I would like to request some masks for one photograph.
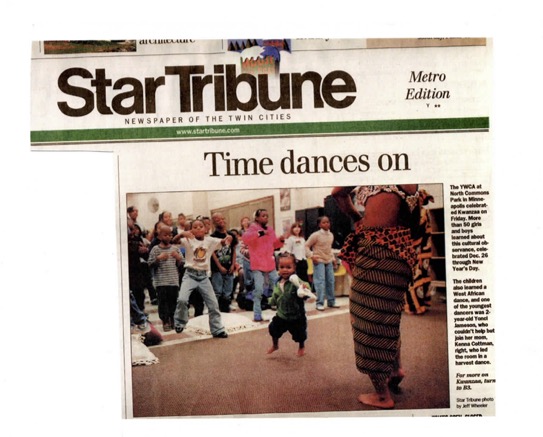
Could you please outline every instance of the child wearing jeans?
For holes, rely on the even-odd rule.
[[[255,213],[255,220],[244,233],[242,237],[243,242],[247,245],[250,255],[250,268],[253,274],[254,281],[253,302],[253,307],[254,321],[260,322],[264,321],[262,314],[262,297],[264,290],[265,281],[267,278],[269,284],[274,284],[278,279],[274,254],[274,250],[282,248],[285,236],[277,237],[273,228],[268,225],[269,218],[267,209],[257,209]]]
[[[310,291],[309,284],[300,280],[295,273],[296,269],[296,259],[294,255],[288,252],[284,252],[279,255],[278,271],[280,280],[275,284],[269,303],[274,307],[277,306],[277,312],[270,323],[268,329],[273,341],[272,345],[266,353],[270,354],[279,349],[279,338],[287,331],[292,335],[292,339],[300,345],[296,355],[302,357],[305,353],[305,342],[307,338],[307,321],[304,304],[304,300],[314,297]]]
[[[184,231],[180,242],[186,250],[185,270],[174,316],[175,332],[181,333],[188,322],[189,298],[192,292],[196,290],[201,294],[208,309],[210,331],[214,338],[227,338],[228,336],[223,325],[217,299],[208,275],[210,268],[210,260],[213,252],[223,245],[231,243],[232,239],[230,235],[223,239],[215,238],[208,235],[206,227],[202,220],[197,219],[192,222],[191,231]]]
[[[334,236],[330,230],[330,219],[326,216],[320,216],[317,222],[319,230],[310,235],[306,243],[306,247],[309,251],[309,255],[313,263],[313,282],[317,298],[316,309],[320,311],[324,311],[324,300],[326,294],[327,306],[330,308],[340,308],[335,302],[335,286],[334,271],[336,263],[335,257],[332,251],[332,245],[334,240]]]

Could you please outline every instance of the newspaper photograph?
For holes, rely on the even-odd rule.
[[[463,38],[319,39],[242,39],[220,40],[177,39],[33,41],[31,67],[31,151],[36,152],[90,151],[111,153],[114,158],[119,282],[117,291],[121,334],[123,419],[247,418],[496,416],[496,391],[494,265],[491,114],[493,41],[487,37]]]

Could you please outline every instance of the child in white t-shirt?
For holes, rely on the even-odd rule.
[[[179,242],[185,249],[185,270],[174,316],[175,331],[180,334],[188,322],[189,295],[196,290],[201,294],[208,309],[210,331],[214,338],[227,338],[228,336],[222,323],[218,302],[208,275],[210,268],[210,260],[213,253],[222,245],[229,244],[233,238],[229,235],[223,240],[206,235],[207,231],[203,221],[196,219],[192,223],[191,231],[183,231],[183,236]]]

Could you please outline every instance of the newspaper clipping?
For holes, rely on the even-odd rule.
[[[493,205],[490,131],[492,40],[483,38],[337,39],[247,39],[223,40],[174,39],[34,41],[32,48],[31,150],[38,151],[100,151],[112,153],[116,162],[119,264],[123,369],[123,418],[250,417],[495,416],[495,332],[493,280]]]

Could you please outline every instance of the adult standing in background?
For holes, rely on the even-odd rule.
[[[134,298],[137,305],[143,313],[145,309],[145,271],[140,258],[148,254],[148,250],[143,243],[139,226],[134,224],[133,220],[129,218],[127,219],[128,235],[128,260],[129,282],[129,288]]]
[[[143,280],[144,286],[148,291],[151,304],[156,305],[158,303],[156,291],[153,282],[152,274],[147,262],[148,255],[151,248],[150,243],[147,239],[148,231],[144,228],[142,224],[137,221],[139,214],[138,208],[134,206],[128,206],[127,212],[129,223],[132,223],[132,229],[139,228],[141,237],[147,250],[140,249],[140,258]],[[130,232],[130,225],[129,227],[129,234]]]
[[[356,187],[337,187],[331,192],[340,209],[355,221],[355,230],[346,240],[340,256],[350,264],[353,278],[350,300],[350,310],[357,368],[361,372],[368,375],[374,388],[375,393],[362,393],[357,397],[361,403],[381,408],[393,408],[395,404],[390,391],[396,391],[405,374],[400,362],[400,323],[405,294],[413,278],[413,270],[416,260],[411,233],[411,229],[419,222],[417,185],[406,185],[377,185]],[[355,203],[365,207],[363,219]]]
[[[141,231],[141,236],[145,236],[147,235],[147,231],[137,220],[139,215],[139,211],[137,207],[133,206],[128,206],[127,211],[128,218],[132,220],[133,225],[138,225]]]

